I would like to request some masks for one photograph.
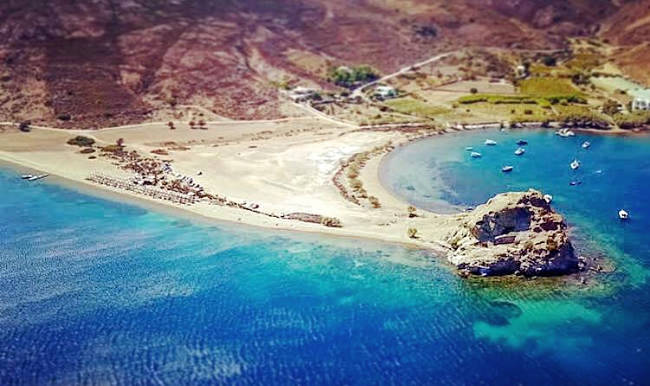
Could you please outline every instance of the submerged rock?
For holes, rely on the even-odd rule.
[[[514,192],[499,194],[471,212],[462,214],[461,225],[446,237],[452,248],[447,259],[461,270],[468,273],[489,276],[515,274],[526,276],[547,276],[569,274],[577,271],[581,265],[568,236],[566,224],[561,215],[555,213],[540,191],[530,190],[526,192]]]

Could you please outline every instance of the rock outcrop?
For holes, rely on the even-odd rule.
[[[554,212],[550,205],[539,191],[531,190],[527,192],[514,192],[499,194],[471,212],[463,215],[461,226],[447,236],[447,240],[453,249],[447,257],[461,272],[489,276],[514,274],[526,276],[546,276],[561,275],[575,272],[580,269],[582,262],[577,256],[567,234],[567,227],[561,215]]]

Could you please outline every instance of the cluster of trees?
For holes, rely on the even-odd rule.
[[[341,87],[351,88],[358,85],[376,80],[379,77],[375,70],[374,70],[369,66],[363,65],[365,66],[360,66],[351,68],[345,67],[339,67],[331,69],[328,76],[329,81]]]

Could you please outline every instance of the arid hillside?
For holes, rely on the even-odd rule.
[[[612,60],[625,70],[625,72],[639,81],[644,83],[650,86],[650,0],[627,2],[615,16],[608,20],[603,31],[603,36],[612,43],[621,47],[613,53]]]
[[[563,46],[566,37],[599,34],[607,20],[620,20],[608,24],[607,34],[620,45],[641,35],[635,31],[648,31],[648,1],[619,3],[599,0],[461,0],[452,2],[440,0],[178,0],[162,1],[140,0],[96,0],[88,2],[7,0],[0,4],[0,119],[6,121],[30,120],[60,126],[87,128],[117,125],[151,119],[153,112],[182,105],[198,105],[220,115],[240,119],[280,117],[278,85],[297,81],[331,87],[326,80],[327,68],[338,65],[368,64],[382,72],[388,72],[444,51],[460,47],[490,46],[518,49],[542,49]],[[616,26],[640,15],[647,15],[633,31],[619,31]],[[634,43],[643,51],[647,53],[647,40]]]

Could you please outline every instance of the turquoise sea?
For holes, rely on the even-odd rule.
[[[385,183],[413,202],[453,211],[459,206],[473,205],[500,190],[532,186],[553,193],[555,206],[566,215],[580,240],[579,249],[612,256],[617,271],[599,276],[586,286],[553,280],[463,280],[441,261],[425,252],[382,243],[260,230],[228,224],[205,223],[95,197],[45,181],[25,183],[14,170],[0,168],[0,384],[343,384],[550,385],[565,384],[586,385],[647,384],[650,374],[650,254],[643,233],[650,221],[646,189],[650,179],[649,139],[591,137],[592,147],[587,154],[575,149],[584,138],[562,140],[542,131],[510,133],[484,132],[442,137],[417,143],[396,153],[384,165]],[[583,162],[580,186],[570,188],[568,163],[577,155]],[[518,137],[529,139],[528,152],[520,159],[511,159]],[[469,159],[463,147],[473,145],[485,154],[479,161]],[[622,225],[615,217],[619,207],[627,208],[633,219]],[[512,174],[504,177],[498,170],[506,159],[516,167]],[[481,143],[488,134],[500,143],[486,150]]]

